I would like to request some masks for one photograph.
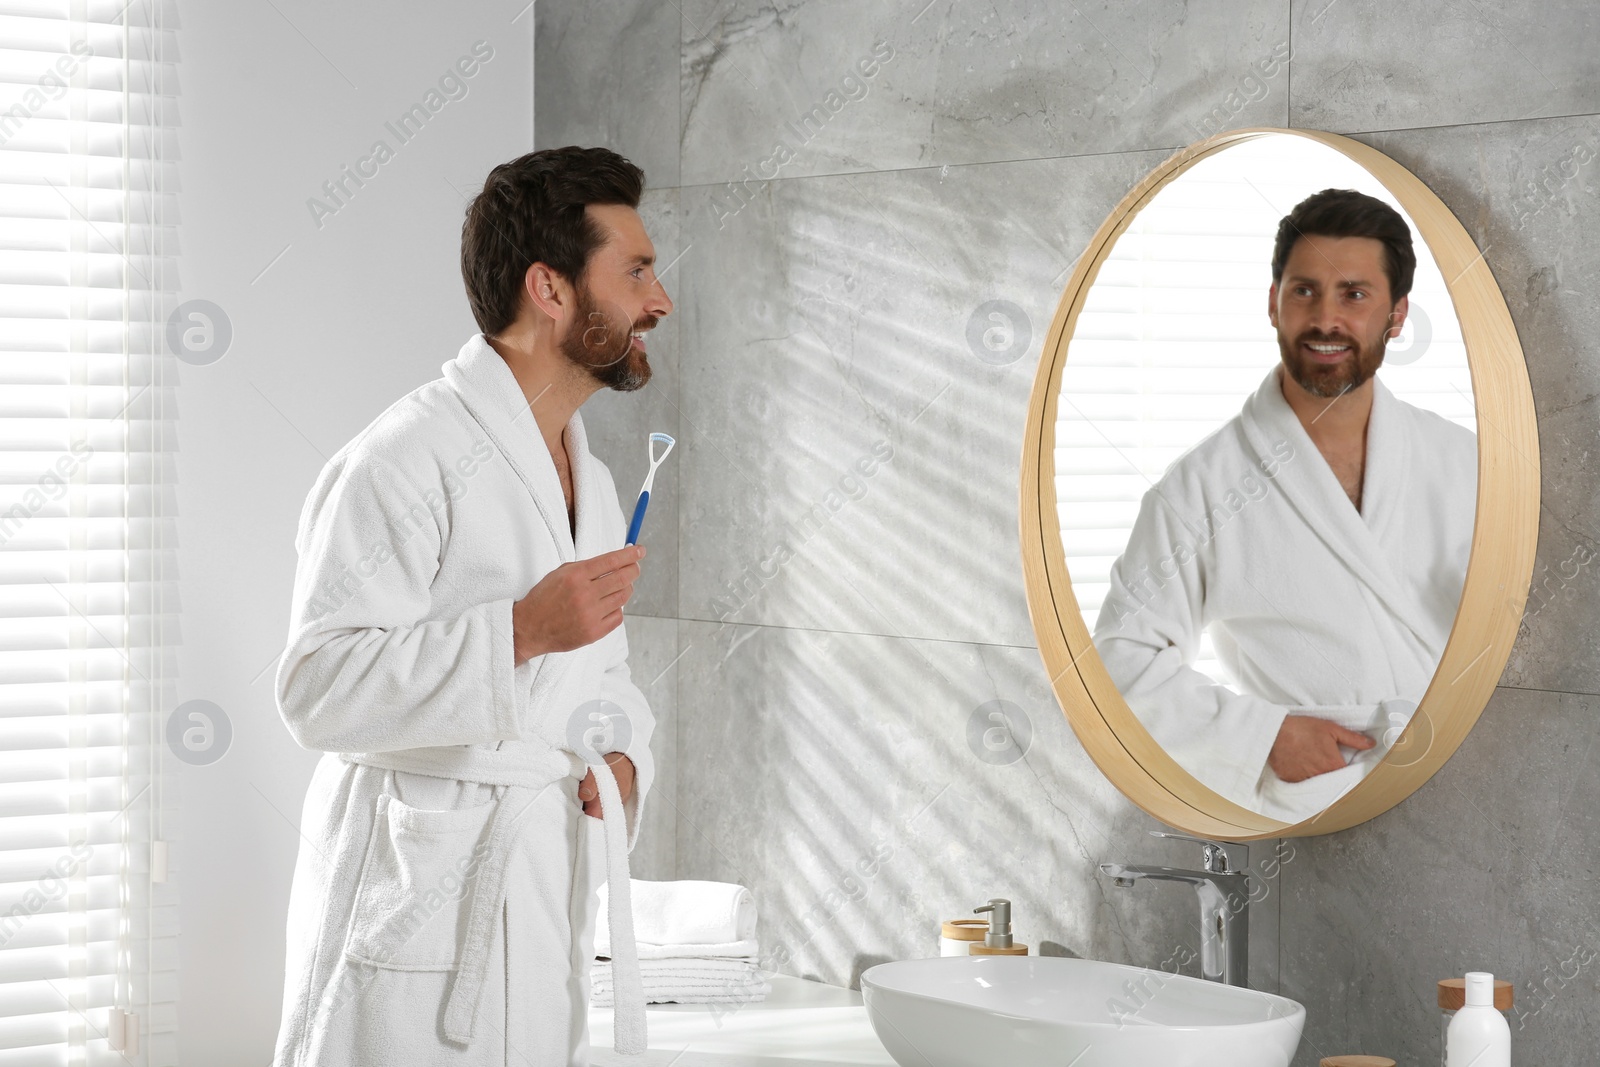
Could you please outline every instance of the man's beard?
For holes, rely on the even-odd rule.
[[[1316,330],[1305,331],[1291,344],[1279,330],[1278,337],[1281,359],[1290,376],[1310,395],[1322,398],[1334,398],[1361,386],[1374,375],[1382,363],[1388,340],[1387,330],[1380,334],[1374,345],[1369,346],[1354,338],[1340,335],[1327,336]],[[1318,364],[1302,351],[1303,344],[1325,344],[1339,343],[1351,345],[1351,353],[1336,364]]]
[[[649,315],[628,327],[621,316],[613,316],[602,311],[586,285],[577,286],[575,322],[559,345],[560,351],[573,364],[583,368],[601,385],[619,391],[632,391],[642,388],[650,379],[652,371],[645,352],[633,348],[632,331],[651,329],[659,319]]]

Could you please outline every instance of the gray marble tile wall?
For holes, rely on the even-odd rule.
[[[638,862],[640,876],[741,880],[760,897],[763,941],[789,972],[849,985],[873,962],[932,951],[938,923],[998,894],[1015,900],[1019,938],[1046,951],[1195,971],[1194,901],[1181,886],[1114,890],[1095,871],[1103,859],[1193,864],[1189,847],[1146,837],[1157,825],[1118,794],[1089,762],[1059,713],[1036,652],[1020,578],[1016,493],[1026,396],[1062,283],[1093,230],[1130,185],[1171,150],[1222,128],[1295,125],[1348,133],[1388,153],[1429,182],[1473,234],[1503,287],[1528,357],[1540,420],[1544,497],[1534,598],[1500,688],[1461,752],[1413,798],[1373,822],[1336,835],[1257,845],[1256,863],[1272,869],[1252,916],[1252,984],[1302,1000],[1310,1017],[1296,1067],[1339,1052],[1383,1053],[1409,1065],[1437,1059],[1436,978],[1484,967],[1518,981],[1513,1033],[1519,1062],[1587,1062],[1599,1041],[1600,935],[1600,609],[1599,549],[1600,243],[1600,8],[1574,0],[1489,6],[1462,0],[1231,0],[1221,3],[905,3],[543,0],[537,7],[536,143],[606,143],[645,167],[652,189],[644,209],[677,307],[654,347],[658,375],[642,396],[596,398],[589,423],[625,494],[643,473],[644,432],[665,428],[680,438],[645,541],[652,549],[630,627],[640,679],[662,711],[657,753],[664,769]],[[968,344],[973,312],[992,298],[1015,302],[1027,318],[1002,352]],[[981,730],[997,706],[1029,724],[1027,755],[987,751]]]

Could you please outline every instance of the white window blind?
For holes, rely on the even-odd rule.
[[[1292,135],[1257,138],[1204,159],[1156,194],[1117,240],[1088,295],[1068,349],[1056,426],[1055,473],[1060,529],[1075,594],[1091,634],[1109,587],[1111,567],[1125,547],[1143,495],[1177,457],[1232,418],[1280,358],[1275,332],[1266,316],[1271,258],[1278,222],[1304,197],[1325,188],[1351,188],[1387,201],[1411,224],[1417,266],[1406,326],[1389,347],[1379,377],[1399,398],[1476,429],[1469,370],[1459,327],[1444,280],[1414,224],[1387,189],[1363,168],[1329,147]],[[1204,634],[1195,667],[1222,684],[1232,684]]]
[[[176,898],[163,873],[165,828],[173,798],[162,774],[163,723],[175,690],[176,596],[172,357],[164,353],[164,309],[173,290],[176,93],[169,12],[143,2],[84,0],[0,0],[0,757],[0,1066],[175,1064]]]

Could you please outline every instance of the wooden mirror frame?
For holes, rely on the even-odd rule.
[[[1386,155],[1358,141],[1321,131],[1256,127],[1224,132],[1181,149],[1153,169],[1127,194],[1096,231],[1063,291],[1042,353],[1029,404],[1022,463],[1020,522],[1024,574],[1030,615],[1050,682],[1071,726],[1095,764],[1124,795],[1160,822],[1196,836],[1241,841],[1328,833],[1354,826],[1389,810],[1427,781],[1459,747],[1494,691],[1516,637],[1531,581],[1538,530],[1540,478],[1537,426],[1525,359],[1503,296],[1480,250],[1448,207],[1419,179]],[[1057,406],[1069,341],[1099,269],[1133,218],[1160,190],[1205,157],[1265,135],[1288,135],[1316,141],[1343,154],[1377,178],[1408,213],[1445,279],[1465,343],[1478,429],[1478,485],[1476,517],[1461,601],[1440,662],[1411,723],[1394,747],[1366,777],[1321,813],[1299,823],[1285,823],[1233,803],[1200,783],[1158,745],[1115,687],[1093,643],[1071,584],[1059,527],[1054,461]]]

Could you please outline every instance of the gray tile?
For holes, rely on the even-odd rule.
[[[697,340],[683,375],[684,456],[681,613],[686,617],[1021,645],[1034,644],[1024,598],[1017,535],[1018,477],[1027,400],[1046,331],[1071,265],[1107,212],[1162,154],[1149,153],[779,181],[729,220],[694,203],[705,191],[684,189],[683,331]],[[1020,307],[1029,339],[1016,330],[1009,364],[966,339],[981,305],[998,298]]]
[[[1600,12],[1583,0],[1490,4],[1472,0],[1426,0],[1405,4],[1382,3],[1377,0],[1311,0],[1293,5],[1295,58],[1290,111],[1292,125],[1336,131],[1402,129],[1586,113],[1600,110],[1600,62],[1593,44],[1600,32]]]
[[[1407,166],[1437,192],[1475,238],[1504,293],[1527,361],[1539,423],[1542,508],[1534,590],[1502,682],[1537,689],[1600,692],[1600,636],[1593,624],[1595,599],[1600,592],[1600,481],[1593,458],[1600,452],[1600,313],[1589,296],[1600,267],[1600,118],[1591,116],[1372,135],[1361,138]]]
[[[679,185],[679,109],[678,82],[680,18],[676,5],[644,0],[626,0],[620,3],[594,3],[583,0],[542,0],[533,8],[536,22],[535,83],[535,143],[538,149],[576,144],[605,146],[626,156],[644,170],[650,187],[663,188]]]
[[[765,627],[684,623],[680,681],[679,876],[745,883],[757,896],[763,954],[775,954],[783,971],[838,984],[854,984],[863,968],[880,961],[936,954],[938,924],[999,895],[1013,900],[1016,937],[1039,951],[1196,971],[1198,905],[1191,890],[1168,885],[1116,891],[1097,871],[1100,861],[1117,860],[1194,865],[1193,846],[1146,837],[1155,824],[1117,793],[1087,759],[1050,694],[1036,651]],[[982,758],[990,701],[1009,701],[1028,725],[1026,756]],[[1262,926],[1275,926],[1276,893],[1263,905]],[[1270,960],[1263,959],[1258,984],[1276,982]]]
[[[1360,135],[1426,180],[1469,227],[1504,289],[1527,356],[1540,420],[1543,501],[1536,591],[1503,683],[1484,716],[1453,761],[1396,810],[1348,832],[1281,843],[1282,868],[1252,912],[1252,984],[1301,999],[1310,1016],[1297,1064],[1353,1050],[1425,1065],[1437,1059],[1436,979],[1481,966],[1518,981],[1518,1061],[1582,1063],[1595,1042],[1596,966],[1568,961],[1600,949],[1592,842],[1600,840],[1595,698],[1538,689],[1600,692],[1600,641],[1593,625],[1600,536],[1593,457],[1600,452],[1596,338],[1600,119],[1495,120],[1596,110],[1593,14],[1566,0],[1538,17],[1465,3],[1379,8],[1369,0],[1152,7],[920,4],[892,13],[826,0],[781,6],[691,0],[682,8],[677,113],[662,106],[659,41],[620,27],[671,25],[676,9],[576,7],[540,8],[539,143],[612,142],[663,181],[686,182],[668,214],[679,227],[678,310],[657,346],[658,397],[596,397],[590,423],[626,497],[642,474],[641,433],[676,419],[678,480],[652,507],[656,549],[633,609],[685,620],[632,617],[638,677],[671,694],[674,729],[637,869],[744,882],[757,891],[766,950],[789,949],[784,971],[851,985],[875,961],[932,953],[937,923],[997,894],[1014,898],[1020,939],[1085,956],[1160,967],[1195,947],[1193,894],[1173,885],[1114,891],[1095,870],[1102,859],[1193,865],[1192,846],[1146,838],[1154,823],[1109,786],[1072,736],[1042,676],[1021,591],[1015,486],[1028,387],[1065,273],[1107,210],[1167,151],[1214,129],[1255,124],[1406,132]],[[965,740],[973,709],[999,698],[1023,707],[1036,735],[1024,761],[987,765]],[[999,297],[1020,305],[1032,331],[1022,359],[1000,367],[981,361],[963,338],[977,306]],[[770,158],[779,137],[797,150],[773,180],[726,187]],[[1251,73],[1287,36],[1293,9],[1294,75]],[[895,54],[855,90],[842,79],[880,40]],[[787,129],[837,88],[842,96],[810,132]],[[622,47],[645,57],[620,69],[608,52]],[[884,441],[891,457],[854,467]],[[1274,847],[1252,848],[1258,870]]]
[[[677,796],[679,789],[677,742],[678,725],[675,676],[672,666],[679,652],[678,623],[674,620],[631,615],[626,621],[631,678],[649,701],[656,723],[650,746],[658,774],[646,799],[645,817],[630,861],[632,877],[653,880],[676,878]]]
[[[606,464],[613,477],[624,516],[630,519],[648,468],[648,434],[659,430],[681,438],[678,395],[680,314],[677,310],[660,320],[647,339],[652,379],[643,390],[624,394],[602,389],[582,409],[592,451]],[[648,552],[628,610],[634,614],[672,617],[678,614],[679,471],[683,455],[680,444],[658,470],[640,537]],[[679,190],[647,190],[639,211],[656,250],[659,268],[671,264],[681,251]],[[663,280],[670,296],[677,294],[678,267],[671,269]]]
[[[682,177],[685,185],[794,176],[1181,146],[1210,132],[1243,126],[1287,124],[1289,34],[1287,5],[1265,0],[1201,6],[1170,0],[1131,6],[1107,1],[1051,6],[1012,0],[978,6],[937,0],[890,7],[825,0],[784,6],[744,0],[684,0]]]
[[[1592,843],[1600,832],[1600,780],[1591,772],[1600,736],[1600,698],[1501,688],[1459,753],[1423,788],[1392,811],[1351,831],[1295,842],[1305,860],[1287,868],[1283,918],[1283,991],[1308,1007],[1307,1036],[1296,1064],[1316,1064],[1316,1055],[1356,1052],[1387,1055],[1405,1064],[1438,1061],[1436,981],[1482,968],[1514,982],[1521,1012],[1513,1015],[1513,1042],[1518,1062],[1578,1062],[1597,1039],[1596,1024],[1587,1009],[1597,993],[1595,964],[1566,965],[1576,951],[1588,957],[1600,951],[1593,916],[1600,905]]]

